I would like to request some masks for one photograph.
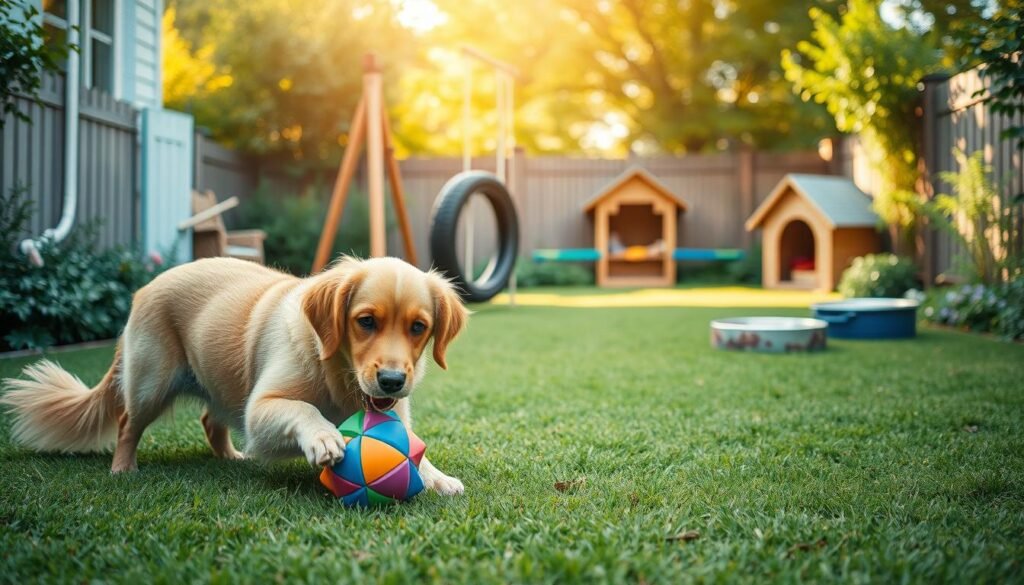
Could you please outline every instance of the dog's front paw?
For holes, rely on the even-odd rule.
[[[317,431],[313,433],[305,440],[301,444],[304,455],[311,466],[316,467],[333,466],[344,458],[345,452],[345,444],[341,434],[334,429]]]
[[[430,477],[424,477],[424,482],[425,486],[441,495],[459,495],[463,493],[465,488],[462,482],[459,479],[437,472]]]

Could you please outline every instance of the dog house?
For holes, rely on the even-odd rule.
[[[687,209],[687,204],[646,171],[635,167],[628,170],[591,198],[584,208],[585,213],[593,216],[595,246],[599,255],[596,267],[596,281],[599,286],[673,286],[676,278],[676,265],[672,255],[676,247],[677,215]]]
[[[763,229],[762,244],[763,248],[762,259],[763,287],[768,288],[797,288],[830,291],[834,289],[842,273],[856,257],[879,251],[879,240],[876,228],[879,219],[871,209],[871,200],[849,179],[831,176],[790,174],[786,175],[746,222],[746,230]]]

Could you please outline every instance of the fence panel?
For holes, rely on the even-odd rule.
[[[746,159],[739,154],[727,154],[619,159],[588,159],[564,157],[526,157],[520,151],[515,162],[515,199],[520,212],[521,252],[528,253],[537,248],[593,247],[592,220],[582,212],[590,198],[632,165],[643,167],[689,204],[689,211],[680,218],[678,240],[683,247],[744,247],[747,241],[743,225],[755,205],[765,198],[779,180],[789,172],[831,174],[831,166],[814,152],[783,154],[754,154]],[[429,266],[428,239],[431,207],[442,185],[461,169],[461,160],[454,158],[425,159],[413,158],[400,163],[414,235],[423,267]],[[482,237],[475,247],[474,257],[479,260],[493,252],[487,248],[494,238]],[[388,243],[390,253],[401,254],[401,241],[396,229],[391,231]],[[474,161],[474,168],[493,171],[494,159],[482,158]],[[741,164],[750,164],[751,186],[744,187],[741,178]],[[476,209],[479,225],[487,225],[485,204]]]
[[[620,159],[592,159],[552,156],[528,157],[518,151],[514,163],[514,196],[520,214],[521,252],[527,254],[538,248],[593,247],[592,220],[582,212],[588,200],[632,165],[643,167],[689,204],[689,211],[680,217],[678,238],[679,246],[705,248],[743,248],[751,239],[744,229],[744,221],[786,173],[833,174],[833,167],[815,152],[718,154]],[[461,158],[413,158],[399,162],[414,241],[423,269],[430,265],[429,234],[432,206],[443,185],[462,169]],[[244,199],[255,188],[257,173],[266,178],[274,171],[215,147],[203,139],[205,154],[196,154],[196,186],[200,189],[212,188],[221,200],[234,194]],[[388,252],[401,256],[403,247],[389,200]],[[481,233],[474,247],[474,258],[478,261],[491,256],[495,240],[493,234]],[[366,197],[365,172],[361,167],[354,179],[349,199]],[[474,206],[478,226],[493,225],[487,204]],[[494,172],[495,160],[489,156],[473,159],[473,168]],[[328,197],[334,177],[330,174],[316,183],[323,197]],[[282,196],[297,194],[301,188],[274,189]],[[460,234],[457,244],[461,253],[464,243]],[[346,215],[346,221],[367,221]]]
[[[1004,203],[1016,194],[1024,191],[1024,168],[1021,151],[1014,141],[1001,138],[1000,133],[1007,128],[1024,124],[1020,115],[1009,116],[993,113],[984,99],[976,94],[988,86],[975,69],[961,73],[947,79],[927,79],[924,97],[924,153],[929,182],[927,195],[950,192],[950,186],[939,178],[941,172],[960,170],[953,151],[959,150],[968,155],[981,151],[987,164],[992,165],[993,177],[1002,187],[1000,194]],[[957,270],[957,257],[963,252],[954,238],[943,232],[931,237],[930,265],[932,276]]]
[[[102,246],[133,245],[138,239],[136,186],[137,135],[136,112],[130,105],[113,100],[108,94],[84,89],[80,95],[79,118],[79,164],[76,227],[91,222],[99,222],[98,243]],[[33,213],[24,237],[36,237],[59,222],[64,202],[64,156],[65,134],[63,77],[46,75],[37,102],[23,98],[18,98],[18,108],[31,119],[31,123],[7,116],[0,140],[0,188],[6,193],[17,185],[24,187],[28,198],[33,202]]]
[[[194,139],[194,153],[193,188],[199,191],[212,190],[221,201],[234,196],[244,201],[255,193],[258,183],[254,165],[250,159],[218,144],[200,133],[196,133]],[[240,217],[241,206],[224,213],[224,220],[231,226],[237,225]]]

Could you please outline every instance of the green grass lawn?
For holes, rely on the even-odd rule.
[[[686,582],[690,581],[1003,582],[1024,581],[1024,347],[959,333],[927,329],[913,342],[832,342],[827,354],[777,356],[716,352],[708,346],[708,320],[722,315],[807,314],[801,309],[491,307],[478,307],[467,334],[452,347],[447,374],[435,367],[415,396],[416,427],[437,467],[464,480],[468,492],[454,499],[426,493],[406,505],[373,511],[347,510],[326,495],[313,471],[301,460],[271,465],[214,460],[205,444],[194,405],[184,405],[144,437],[137,474],[110,476],[110,455],[76,456],[36,455],[10,444],[8,420],[0,414],[0,581],[24,582],[34,576],[63,581],[180,582],[194,581],[441,582]],[[111,349],[57,354],[60,363],[92,384],[108,367]],[[0,361],[0,376],[14,376],[30,359]],[[555,482],[572,482],[564,492]]]

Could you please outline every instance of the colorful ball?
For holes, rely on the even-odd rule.
[[[423,482],[417,469],[427,446],[415,434],[407,430],[394,411],[376,412],[358,411],[342,423],[338,428],[346,443],[345,459],[331,467],[325,467],[320,476],[320,482],[347,506],[367,506],[387,504],[408,500],[423,490]]]

